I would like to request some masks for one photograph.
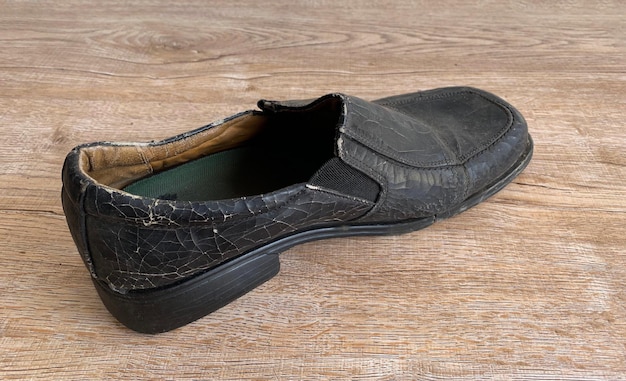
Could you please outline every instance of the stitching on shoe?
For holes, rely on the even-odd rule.
[[[440,138],[439,134],[432,133],[433,138],[442,146],[446,148],[454,157],[457,162],[461,160],[458,156],[454,154],[454,151],[446,141]],[[401,104],[409,103],[421,97],[412,97],[412,98],[402,101],[392,102],[386,102],[386,106],[391,109],[401,113],[404,113],[394,106]],[[439,165],[450,164],[450,157],[446,160],[435,161],[428,164],[432,165]],[[428,101],[440,98],[444,98],[444,96],[436,97],[438,96],[433,95],[426,97],[422,97],[427,101]],[[445,94],[445,97],[449,97],[455,93],[461,93],[464,91],[459,91],[457,92],[450,92],[449,94]],[[418,162],[423,165],[425,162]]]
[[[369,176],[373,177],[379,184],[381,189],[377,200],[372,208],[362,216],[358,218],[366,218],[370,216],[375,214],[386,202],[389,191],[388,190],[388,180],[382,175],[377,171],[372,170],[372,169],[365,165],[363,165],[361,161],[353,159],[350,155],[346,157],[342,157],[342,160],[346,161],[349,164],[365,173]],[[360,145],[370,152],[374,152],[370,148],[355,140],[351,139],[356,144]]]
[[[514,124],[515,118],[513,112],[509,106],[495,99],[492,99],[478,92],[471,90],[458,90],[460,91],[445,92],[445,93],[423,97],[413,97],[406,99],[395,101],[381,102],[380,105],[390,106],[395,109],[392,105],[399,105],[413,102],[418,99],[428,101],[445,98],[465,93],[468,94],[474,94],[499,107],[507,116],[507,125],[498,132],[497,137],[483,147],[476,147],[468,153],[459,157],[460,164],[465,164],[470,160],[488,150],[505,137]]]
[[[384,153],[376,151],[369,147],[364,143],[360,141],[356,138],[348,135],[347,137],[352,141],[367,149],[377,155],[384,158],[386,162],[391,162],[395,165],[408,169],[415,170],[415,169],[419,170],[438,171],[462,166],[466,163],[448,164],[436,166],[424,166],[414,165],[403,163],[392,157],[391,157]],[[371,170],[370,168],[366,168],[367,172]]]
[[[364,143],[364,145],[369,145],[376,149],[371,151],[382,154],[387,157],[391,158],[397,154],[398,152],[392,148],[381,139],[373,139],[370,137],[365,135],[358,130],[354,133],[349,129],[343,129],[342,133],[354,140],[360,141]],[[407,160],[411,162],[405,165],[422,166],[430,166],[434,167],[442,165],[453,165],[449,159],[431,162],[413,161]],[[346,124],[352,120],[350,119],[346,119]],[[441,140],[437,137],[437,141]],[[394,159],[394,161],[398,161],[398,159]]]
[[[388,181],[385,176],[365,165],[361,161],[355,160],[352,156],[342,157],[344,161],[372,177],[379,182],[381,189],[378,199],[373,208],[366,213],[362,218],[375,214],[385,203],[389,190]],[[426,171],[437,172],[452,171],[457,168],[461,168],[465,174],[468,172],[465,163],[447,165],[436,167],[421,167],[405,164],[374,150],[363,143],[349,136],[347,137],[350,141],[375,155],[384,158],[386,162],[409,171]],[[467,175],[460,179],[463,184],[463,197],[459,197],[460,200],[465,200],[464,196],[469,190],[469,177]],[[416,210],[427,213],[429,211],[424,208],[418,207]]]

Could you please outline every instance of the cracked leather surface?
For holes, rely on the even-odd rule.
[[[336,154],[345,162],[375,180],[380,186],[381,191],[375,204],[303,184],[297,184],[268,194],[231,200],[196,202],[161,200],[139,197],[99,184],[81,170],[79,160],[81,145],[68,154],[63,171],[63,205],[72,236],[92,276],[108,283],[112,289],[121,292],[167,286],[201,273],[237,256],[263,246],[281,237],[317,227],[370,223],[394,223],[438,214],[452,208],[486,187],[512,167],[526,148],[528,138],[527,127],[521,115],[507,103],[491,94],[473,88],[446,88],[391,97],[371,102],[341,94],[331,94],[314,101],[258,102],[265,112],[299,112],[330,98],[341,100],[341,115],[337,129]],[[168,139],[185,139],[188,134]]]
[[[346,96],[346,121],[340,130],[345,137],[339,146],[339,155],[343,160],[375,178],[380,183],[382,190],[377,204],[362,221],[390,221],[436,215],[458,204],[487,185],[513,165],[525,149],[527,140],[527,126],[521,115],[499,98],[478,89],[466,88],[447,88],[397,96],[369,102],[353,97]]]
[[[218,209],[209,210],[215,206],[196,202],[193,208],[183,204],[179,214],[175,203],[162,200],[150,209],[148,218],[144,213],[145,209],[135,206],[112,207],[117,202],[114,197],[98,201],[105,208],[113,208],[116,213],[125,213],[123,218],[104,218],[100,216],[88,216],[86,224],[90,239],[90,250],[99,254],[93,257],[97,274],[105,274],[104,279],[115,289],[123,290],[143,288],[160,287],[210,268],[217,264],[246,252],[262,243],[270,242],[300,229],[352,220],[371,208],[370,204],[310,189],[302,184],[272,196],[255,197],[234,202],[219,203]],[[128,248],[134,248],[132,255],[118,255],[128,252]]]

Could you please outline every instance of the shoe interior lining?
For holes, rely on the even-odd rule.
[[[201,200],[219,200],[265,193],[308,180],[299,176],[301,168],[293,168],[292,162],[269,152],[264,152],[255,145],[246,145],[210,155],[183,164],[173,169],[161,172],[152,176],[141,179],[125,187],[126,192],[147,197],[163,199],[196,201]]]
[[[305,182],[327,161],[334,156],[336,127],[339,115],[339,106],[336,100],[330,99],[307,111],[272,113],[250,112],[219,125],[193,133],[185,138],[153,144],[99,145],[82,149],[81,166],[84,172],[99,182],[140,196],[186,200],[217,200],[266,193],[293,184]]]

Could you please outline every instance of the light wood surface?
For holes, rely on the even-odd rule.
[[[73,2],[0,1],[0,379],[284,379],[371,380],[454,379],[626,379],[626,4],[621,1],[396,1],[202,1],[182,3],[172,1]],[[161,139],[252,107],[259,98],[280,99],[309,98],[337,91],[368,99],[450,85],[474,85],[504,97],[524,113],[536,144],[534,159],[524,173],[499,194],[467,212],[421,231],[397,237],[338,239],[304,244],[282,254],[280,275],[214,314],[175,331],[155,336],[134,333],[113,320],[101,303],[68,233],[60,203],[60,170],[65,154],[78,143],[102,140],[141,141]]]

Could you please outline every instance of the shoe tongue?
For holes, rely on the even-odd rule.
[[[318,98],[298,100],[288,100],[284,101],[268,100],[262,99],[258,101],[257,106],[263,111],[270,112],[293,111],[304,111],[314,107],[331,98],[340,99],[343,103],[344,96],[340,94],[329,94]]]

